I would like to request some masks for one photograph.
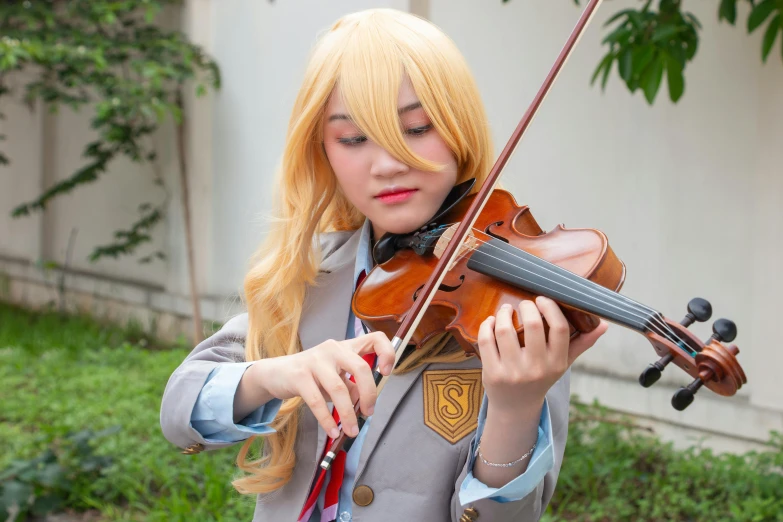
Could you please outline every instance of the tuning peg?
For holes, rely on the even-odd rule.
[[[723,318],[716,320],[713,326],[713,335],[707,340],[706,345],[710,344],[713,340],[717,340],[721,342],[731,342],[736,338],[737,330],[735,323],[728,319]]]
[[[698,297],[690,300],[687,306],[688,312],[680,324],[686,328],[696,321],[703,322],[708,320],[712,314],[712,309],[711,304],[706,300]],[[665,367],[673,360],[672,354],[667,354],[654,363],[649,365],[639,376],[639,383],[644,387],[650,387],[659,380]]]
[[[706,300],[698,297],[692,299],[687,305],[688,312],[680,324],[686,327],[690,326],[695,321],[703,322],[708,320],[712,314],[712,309],[711,304]]]
[[[696,393],[704,383],[701,379],[698,378],[685,387],[681,387],[673,396],[671,402],[673,407],[678,411],[682,411],[688,407],[693,401]]]
[[[672,354],[668,354],[663,357],[654,363],[649,365],[639,376],[639,383],[644,387],[650,387],[659,380],[665,367],[673,360]]]

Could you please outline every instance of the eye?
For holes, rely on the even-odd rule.
[[[424,134],[429,131],[432,127],[431,123],[430,125],[421,126],[409,129],[406,130],[406,134],[407,134],[415,136],[419,136]]]
[[[359,145],[367,141],[366,136],[355,136],[357,137],[339,138],[338,142],[344,145],[349,146],[354,146]]]

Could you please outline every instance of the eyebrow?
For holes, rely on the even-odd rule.
[[[405,113],[422,107],[421,103],[418,101],[398,109],[398,115],[401,115]],[[351,120],[350,116],[343,114],[333,114],[328,118],[328,122],[336,120]]]

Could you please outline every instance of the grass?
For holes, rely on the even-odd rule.
[[[89,520],[200,521],[250,521],[256,499],[238,495],[229,483],[234,471],[235,447],[188,457],[164,439],[159,429],[159,403],[168,378],[191,348],[159,345],[135,328],[117,328],[80,317],[62,318],[53,313],[33,313],[0,303],[0,448],[0,472],[14,460],[34,458],[69,432],[120,426],[119,432],[96,441],[96,454],[113,456],[115,462],[96,478],[77,483],[68,499],[69,508],[96,514]],[[555,494],[544,518],[544,522],[578,521],[783,521],[783,436],[772,433],[769,452],[750,452],[744,455],[718,455],[696,448],[678,451],[625,420],[619,422],[598,405],[586,405],[574,400],[567,449]]]
[[[233,472],[234,448],[188,456],[164,439],[159,428],[159,409],[162,392],[171,373],[190,351],[184,348],[146,349],[125,340],[135,337],[145,344],[138,332],[98,324],[86,318],[63,319],[55,314],[32,314],[0,303],[0,402],[3,406],[0,416],[0,470],[6,468],[12,460],[35,457],[47,447],[46,441],[62,436],[69,431],[98,430],[120,425],[121,431],[97,442],[96,453],[114,456],[114,464],[99,478],[78,491],[73,508],[99,510],[106,520],[187,521],[214,521],[251,520],[255,499],[236,494],[228,482]]]

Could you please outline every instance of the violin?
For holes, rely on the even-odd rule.
[[[712,313],[710,302],[700,298],[691,299],[685,318],[679,322],[671,320],[652,308],[619,293],[626,276],[626,267],[611,248],[604,232],[590,228],[568,229],[560,225],[548,232],[543,232],[527,206],[519,206],[510,192],[495,189],[431,300],[426,314],[415,329],[410,341],[416,348],[444,331],[451,333],[467,354],[481,355],[475,350],[480,324],[488,315],[495,315],[506,302],[516,309],[521,301],[541,295],[557,301],[569,323],[572,336],[592,331],[601,318],[643,334],[661,358],[643,371],[638,380],[646,388],[657,382],[666,366],[673,363],[695,379],[692,383],[676,392],[671,403],[680,412],[693,402],[696,391],[703,385],[717,394],[731,397],[748,380],[736,359],[739,349],[732,343],[737,333],[734,323],[726,319],[716,320],[711,338],[703,342],[686,328],[695,322],[708,320]],[[453,232],[475,197],[466,195],[475,182],[470,180],[456,187],[435,220],[410,236],[387,234],[374,246],[373,255],[378,263],[357,288],[352,301],[353,312],[373,330],[379,330],[392,337],[417,299],[449,242],[453,241]],[[524,330],[515,313],[512,318],[520,343],[524,347]]]
[[[482,321],[508,303],[516,310],[521,301],[543,295],[557,302],[568,321],[572,337],[596,328],[601,318],[645,335],[660,358],[643,371],[638,380],[643,387],[652,386],[672,362],[694,380],[673,395],[671,405],[680,412],[689,406],[702,385],[720,396],[733,396],[748,380],[736,357],[740,350],[732,342],[736,336],[736,325],[725,318],[714,322],[713,335],[703,342],[687,329],[691,324],[711,318],[711,304],[698,297],[690,301],[685,319],[675,322],[654,309],[619,293],[626,277],[626,267],[609,246],[606,234],[592,228],[568,229],[560,226],[546,233],[538,225],[527,206],[519,206],[509,192],[495,188],[502,171],[602,0],[590,0],[536,95],[480,188],[473,194],[474,179],[455,186],[434,217],[419,230],[406,234],[385,234],[372,249],[376,265],[356,289],[352,301],[353,313],[371,329],[383,331],[391,340],[397,365],[410,343],[414,347],[443,332],[451,333],[467,354],[477,354],[478,330]],[[342,432],[319,465],[328,470],[339,449],[348,449],[353,442]],[[376,366],[373,372],[379,394],[388,378],[381,375]],[[512,319],[520,341],[524,345],[524,330],[518,319]],[[361,426],[364,422],[357,401],[355,408]]]

